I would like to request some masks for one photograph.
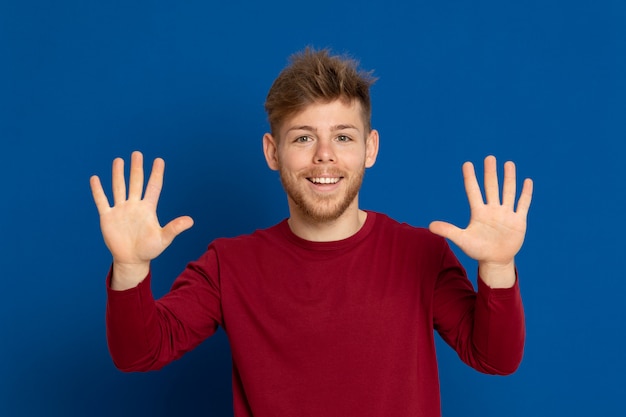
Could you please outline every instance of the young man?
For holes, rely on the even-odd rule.
[[[273,227],[244,236],[214,241],[203,256],[188,265],[168,294],[155,302],[150,290],[150,263],[182,232],[193,225],[189,217],[176,218],[161,229],[155,213],[162,184],[164,161],[156,159],[142,199],[143,163],[140,152],[132,155],[127,198],[122,159],[113,161],[113,207],[111,207],[97,177],[91,178],[93,196],[99,212],[104,239],[114,258],[108,280],[107,326],[109,347],[116,366],[125,371],[157,370],[192,349],[222,326],[229,338],[233,360],[234,415],[262,417],[299,416],[440,416],[439,387],[433,330],[437,330],[465,363],[484,373],[505,374],[515,371],[522,357],[525,329],[514,259],[523,242],[533,183],[526,179],[516,209],[515,166],[506,162],[501,202],[494,157],[485,158],[485,204],[470,162],[462,168],[471,210],[471,221],[465,230],[443,222],[433,222],[428,230],[401,224],[384,215],[359,209],[358,194],[365,169],[376,163],[379,135],[370,126],[369,74],[358,71],[354,61],[309,49],[295,56],[270,89],[266,103],[271,129],[262,139],[268,167],[279,172],[288,200],[290,217]],[[476,293],[444,238],[449,238],[469,256],[479,261],[478,289]]]

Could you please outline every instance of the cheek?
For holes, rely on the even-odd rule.
[[[306,168],[310,165],[311,157],[305,152],[292,152],[284,151],[278,153],[278,163],[281,168],[287,170],[291,171],[295,171]]]
[[[359,169],[364,167],[367,162],[366,155],[363,151],[358,153],[350,153],[345,155],[342,159],[346,167],[350,168]]]

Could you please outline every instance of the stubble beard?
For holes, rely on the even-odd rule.
[[[284,189],[288,196],[300,211],[303,216],[313,222],[319,223],[330,222],[336,220],[343,215],[356,198],[361,187],[364,175],[365,168],[364,167],[352,177],[343,176],[342,181],[347,183],[345,191],[340,195],[335,194],[331,195],[322,195],[305,190],[306,184],[302,185],[301,181],[307,181],[304,177],[315,177],[315,174],[310,174],[294,176],[280,169],[280,178]]]

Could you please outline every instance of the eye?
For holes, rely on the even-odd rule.
[[[310,136],[304,135],[305,136],[300,136],[296,138],[295,138],[294,142],[299,143],[305,143],[311,141],[311,140]]]
[[[340,135],[337,137],[337,141],[340,142],[347,142],[351,141],[351,138],[348,136],[344,135]]]

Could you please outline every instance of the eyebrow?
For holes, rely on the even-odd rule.
[[[295,130],[301,130],[308,131],[317,132],[317,128],[307,125],[297,125],[299,126],[294,126],[288,129],[286,132],[289,132]],[[331,127],[331,131],[345,130],[349,129],[353,129],[358,130],[358,129],[355,125],[347,124],[340,124]]]

